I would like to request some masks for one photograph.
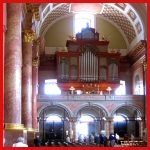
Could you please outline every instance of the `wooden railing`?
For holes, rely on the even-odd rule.
[[[121,141],[121,147],[146,147],[147,146],[147,142],[143,141]]]

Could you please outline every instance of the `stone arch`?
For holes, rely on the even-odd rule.
[[[62,108],[65,109],[68,114],[69,117],[73,116],[72,115],[72,113],[70,109],[64,105],[60,104],[48,104],[44,105],[38,109],[38,117],[39,115],[42,111],[44,109],[47,107],[53,106],[57,106]]]
[[[116,111],[117,110],[123,106],[127,106],[128,108],[128,106],[133,108],[133,109],[137,111],[138,115],[141,117],[144,115],[142,111],[141,112],[140,108],[131,104],[126,105],[128,104],[122,104],[118,105],[111,113],[110,116],[113,117]]]
[[[78,112],[83,108],[87,106],[89,106],[93,107],[93,106],[98,108],[102,110],[106,118],[107,117],[108,117],[109,112],[105,109],[104,108],[102,105],[98,104],[90,104],[90,101],[89,104],[84,104],[79,107],[78,106],[78,110],[77,108],[75,112],[73,115],[75,117],[77,117]]]

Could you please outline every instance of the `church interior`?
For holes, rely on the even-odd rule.
[[[5,140],[4,147],[11,147],[16,142],[18,137],[24,137],[24,142],[30,147],[34,147],[33,141],[38,134],[43,142],[43,146],[61,146],[65,147],[70,146],[86,147],[95,145],[91,143],[85,144],[86,142],[79,143],[79,136],[82,135],[86,136],[98,134],[104,134],[108,138],[111,133],[115,134],[117,133],[120,137],[119,143],[120,147],[147,146],[148,108],[148,102],[147,91],[148,82],[147,63],[148,59],[147,52],[148,51],[147,44],[147,3],[3,3],[3,33],[4,63],[4,126],[3,133]],[[135,136],[135,144],[131,143],[131,133]],[[71,143],[66,143],[66,138],[67,134],[70,137]],[[129,139],[125,144],[124,134],[128,135]]]

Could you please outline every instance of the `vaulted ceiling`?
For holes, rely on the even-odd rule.
[[[42,3],[41,6],[41,19],[40,20],[38,32],[39,32],[39,36],[44,36],[50,27],[56,22],[64,18],[74,14],[75,12],[79,12],[83,11],[95,13],[96,17],[99,17],[107,21],[117,27],[117,28],[120,32],[124,38],[128,46],[132,43],[134,46],[133,42],[136,37],[136,42],[138,41],[147,39],[147,14],[147,5],[144,3],[131,3],[133,4],[127,3]]]

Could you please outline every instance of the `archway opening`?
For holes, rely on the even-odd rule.
[[[79,136],[80,134],[84,135],[88,135],[90,124],[94,122],[94,118],[90,116],[86,115],[87,116],[82,116],[79,120],[80,124],[79,122],[78,126]]]

